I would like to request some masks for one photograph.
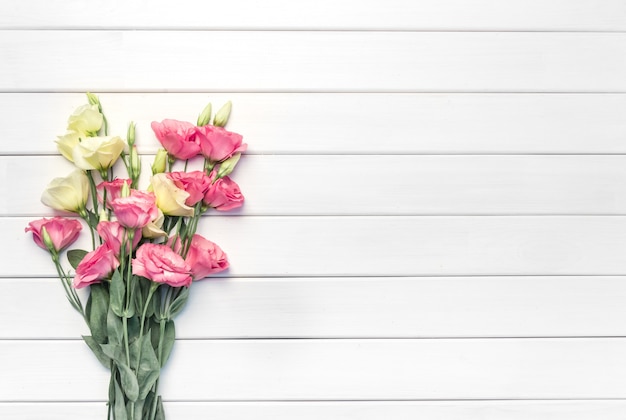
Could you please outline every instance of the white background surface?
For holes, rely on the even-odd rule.
[[[188,306],[177,320],[178,341],[162,385],[168,419],[493,419],[626,419],[626,187],[626,2],[622,0],[486,0],[292,1],[60,1],[26,0],[0,3],[0,232],[0,286],[0,417],[4,419],[104,419],[108,376],[79,338],[87,330],[67,304],[47,257],[22,230],[31,219],[54,214],[38,202],[42,190],[52,177],[65,175],[72,167],[55,151],[54,140],[87,89],[99,94],[114,133],[124,134],[127,120],[136,120],[138,141],[147,168],[158,145],[149,128],[150,121],[171,118],[193,121],[206,103],[235,102],[229,129],[242,133],[250,148],[234,175],[248,200],[242,210],[202,221],[201,231],[227,251],[233,268],[223,276],[195,284]]]

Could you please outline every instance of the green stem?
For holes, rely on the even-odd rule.
[[[153,400],[153,402],[148,420],[154,420],[156,414],[156,410],[158,401],[158,396],[157,394],[159,379],[157,379],[154,384],[152,388],[152,391],[154,395]]]
[[[125,316],[122,317],[123,327],[123,336],[124,340],[125,352],[127,364],[130,368],[130,354],[129,350],[128,329],[128,318]]]
[[[113,409],[114,399],[112,402],[111,397],[111,395],[115,395],[114,392],[115,392],[114,383],[114,363],[111,359],[110,366],[110,373],[109,392],[108,405],[107,420],[111,420],[111,414],[113,413]]]
[[[184,242],[181,256],[185,259],[190,248],[193,237],[197,230],[198,225],[201,214],[202,202],[201,200],[199,203],[197,203],[194,209],[194,215],[191,219],[186,233],[186,237]]]
[[[160,366],[162,366],[162,358],[163,344],[165,329],[166,318],[160,318],[160,330],[159,341],[157,351],[157,358]],[[153,420],[155,418],[157,405],[158,401],[158,397],[157,393],[158,389],[159,379],[157,379],[153,386],[153,390],[154,396],[152,408],[150,414],[149,420]]]
[[[128,329],[128,319],[130,311],[130,306],[133,301],[132,293],[134,288],[131,283],[132,279],[132,259],[133,249],[134,229],[126,229],[126,240],[128,247],[128,257],[126,269],[127,270],[126,281],[126,301],[123,319],[123,324],[124,340],[127,364],[130,368],[131,365],[130,360]],[[130,420],[134,420],[134,414],[135,404],[132,400],[130,403]],[[123,253],[126,249],[125,245],[121,252]]]
[[[149,291],[142,313],[140,325],[140,329],[139,338],[141,340],[143,336],[144,327],[147,310],[152,298],[154,293],[158,289],[159,285],[158,283],[152,282]],[[137,366],[139,366],[141,359],[141,354],[142,346],[139,346],[137,361]]]
[[[92,171],[88,170],[84,172],[86,172],[89,182],[91,192],[93,209],[94,214],[98,215],[98,209],[97,190],[94,178],[93,177]]]
[[[91,225],[91,219],[90,221],[88,210],[84,209],[81,209],[79,213],[81,217],[87,224],[88,225],[91,237],[92,246],[92,250],[95,250],[95,238],[94,229]]]
[[[132,276],[132,264],[133,244],[135,231],[129,228],[127,231],[128,250],[129,249],[128,253],[127,270],[127,275],[126,277],[127,281],[126,288],[127,286],[127,291],[126,295],[127,299],[126,304],[126,308],[128,309],[132,300],[131,300],[133,288],[131,284]],[[123,251],[126,249],[124,247]]]
[[[176,246],[176,242],[177,238],[180,238],[181,224],[182,226],[183,217],[178,217],[175,226],[172,228],[174,229],[176,233],[171,237],[171,249],[174,250]]]
[[[103,118],[103,122],[104,136],[107,136],[108,134],[108,122],[104,114],[103,112],[102,114],[102,109],[100,105],[99,104],[100,112],[101,113]]]
[[[59,277],[66,293],[66,297],[67,297],[71,305],[74,309],[80,313],[84,320],[88,323],[86,316],[83,309],[81,301],[76,292],[71,285],[71,281],[69,277],[64,271],[60,264],[57,254],[52,254],[52,258],[56,268]]]

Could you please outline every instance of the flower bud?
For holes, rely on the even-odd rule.
[[[105,209],[101,209],[99,215],[99,222],[108,221],[109,221],[108,213]]]
[[[44,244],[46,246],[50,253],[54,254],[58,253],[51,238],[45,227],[41,227],[41,237]]]
[[[136,146],[133,146],[130,152],[130,176],[133,181],[136,181],[139,177],[141,169],[141,163]]]
[[[92,105],[96,105],[100,106],[99,98],[94,94],[90,92],[86,92],[86,95],[90,104]]]
[[[163,173],[166,171],[166,167],[168,158],[168,152],[164,149],[160,148],[157,152],[154,161],[152,165],[152,174],[154,175],[159,173]]]
[[[222,178],[228,175],[233,171],[239,160],[241,156],[241,153],[238,153],[222,162],[220,165],[217,175],[218,178]]]
[[[209,103],[208,104],[200,114],[198,117],[197,124],[198,128],[209,124],[210,122],[211,117],[212,113],[212,105],[213,104]]]
[[[227,123],[229,119],[232,107],[232,105],[231,101],[228,101],[227,103],[223,105],[221,109],[219,110],[215,116],[213,125],[219,127],[224,127]]]
[[[127,142],[129,146],[129,147],[133,147],[133,146],[135,142],[135,123],[130,121],[127,133]]]
[[[130,187],[128,183],[124,182],[122,185],[122,187],[120,193],[120,197],[126,197],[130,196]]]

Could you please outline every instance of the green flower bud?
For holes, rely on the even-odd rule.
[[[86,95],[90,104],[93,105],[98,105],[100,108],[100,104],[98,96],[90,92],[86,92]]]
[[[130,196],[130,188],[127,182],[123,182],[122,188],[120,193],[121,197],[126,197]]]
[[[232,102],[228,101],[217,113],[215,116],[213,125],[219,127],[224,127],[227,123],[229,119],[232,107]]]
[[[208,104],[200,114],[197,121],[197,126],[200,127],[208,125],[210,122],[212,114],[212,105],[213,104],[209,103]]]
[[[223,161],[220,165],[217,175],[218,178],[222,178],[228,175],[233,171],[239,160],[241,156],[241,153],[238,153]]]
[[[50,253],[55,254],[57,254],[57,251],[51,238],[45,227],[41,227],[41,234],[42,240],[45,246],[46,246]]]
[[[130,152],[130,177],[132,181],[134,187],[140,175],[141,169],[141,163],[136,146],[133,146]]]
[[[163,173],[166,171],[166,167],[168,158],[168,152],[164,149],[160,148],[157,152],[155,159],[152,165],[152,174],[154,175],[159,173]]]
[[[99,215],[99,220],[100,222],[105,221],[109,221],[108,213],[105,209],[101,209]]]
[[[135,142],[135,123],[130,121],[127,133],[127,142],[129,146],[129,147],[133,147],[133,146]]]

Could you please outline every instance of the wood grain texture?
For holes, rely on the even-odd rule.
[[[164,405],[167,419],[176,420],[204,418],[215,420],[237,420],[248,418],[263,420],[284,420],[296,418],[303,420],[378,420],[388,418],[400,420],[411,420],[417,418],[426,418],[434,420],[463,420],[470,419],[493,420],[595,420],[599,418],[606,420],[622,420],[626,403],[622,400],[578,400],[558,400],[556,401],[403,401],[299,402],[180,402],[166,401]],[[59,403],[0,403],[0,416],[11,419],[32,420],[76,420],[106,418],[105,402],[79,403],[57,402]]]
[[[322,0],[296,3],[280,0],[270,0],[260,3],[250,0],[236,0],[214,3],[185,0],[177,2],[175,7],[165,0],[151,0],[148,6],[143,0],[110,1],[96,0],[87,5],[79,0],[66,0],[61,3],[42,0],[4,1],[0,6],[0,28],[105,28],[152,29],[156,28],[185,29],[284,29],[417,30],[488,30],[509,31],[530,30],[601,31],[625,29],[626,8],[620,0],[553,0],[549,1],[531,0],[512,0],[493,2],[486,0],[419,0],[389,0],[383,4],[372,0],[360,1],[357,6],[351,0]]]
[[[580,339],[405,340],[194,340],[177,342],[171,358],[162,375],[162,393],[167,399],[177,401],[270,401],[468,399],[558,399],[623,398],[626,385],[626,365],[623,355],[626,350],[626,338]],[[4,402],[31,401],[101,401],[108,385],[107,372],[84,347],[81,341],[0,341],[0,366],[4,378],[0,385],[0,400]],[[27,365],[14,360],[28,360]]]
[[[137,125],[137,144],[141,153],[155,153],[158,145],[150,127],[151,121],[169,118],[195,122],[197,115],[211,101],[215,110],[230,99],[234,103],[228,128],[242,134],[249,145],[248,154],[520,154],[536,153],[567,154],[626,153],[626,144],[623,140],[626,124],[623,114],[626,104],[626,94],[504,94],[324,93],[103,93],[99,94],[113,134],[125,135],[128,121],[133,120]],[[54,139],[65,132],[67,117],[79,106],[87,102],[83,93],[0,93],[0,111],[8,123],[0,125],[0,137],[8,140],[0,142],[0,154],[25,155],[56,153]],[[33,124],[33,106],[37,108],[37,124]]]
[[[255,92],[264,91],[417,92],[626,92],[626,83],[622,75],[626,73],[626,33],[534,33],[444,32],[250,31],[15,31],[7,30],[0,33],[0,91],[190,91]],[[210,54],[198,53],[204,48],[210,48]],[[82,63],[79,67],[67,63]]]
[[[213,216],[201,222],[198,232],[221,246],[230,258],[231,267],[223,276],[246,277],[353,276],[501,275],[625,275],[626,265],[621,250],[626,249],[626,216],[588,217],[521,216],[481,217],[462,216],[402,217],[227,217]],[[30,235],[23,232],[29,218],[0,218],[0,229],[6,236],[0,244],[0,254],[5,259],[2,277],[47,277],[56,274],[46,252],[34,246]],[[76,247],[87,248],[88,235],[84,235]],[[27,255],[29,264],[23,264]]]
[[[552,277],[434,277],[412,278],[267,278],[209,279],[194,283],[189,303],[176,322],[177,338],[184,339],[301,338],[380,338],[509,337],[583,337],[626,336],[625,315],[626,277],[579,276]],[[76,339],[89,332],[79,315],[69,308],[57,279],[2,279],[3,293],[0,297],[0,339]]]
[[[626,179],[626,156],[591,156],[587,155],[557,156],[424,156],[286,155],[243,156],[233,176],[247,200],[242,208],[228,214],[249,215],[502,215],[550,214],[581,215],[626,214],[626,191],[619,179]],[[67,176],[75,167],[61,156],[32,157],[16,159],[12,156],[0,157],[0,172],[20,180],[20,189],[10,182],[0,185],[0,195],[12,198],[0,203],[0,216],[29,216],[52,215],[53,211],[38,200],[52,178]],[[146,156],[141,164],[144,169],[141,184],[145,187],[149,186],[153,156]],[[126,171],[120,161],[116,174],[126,178]],[[190,164],[189,168],[201,167],[201,159]]]

